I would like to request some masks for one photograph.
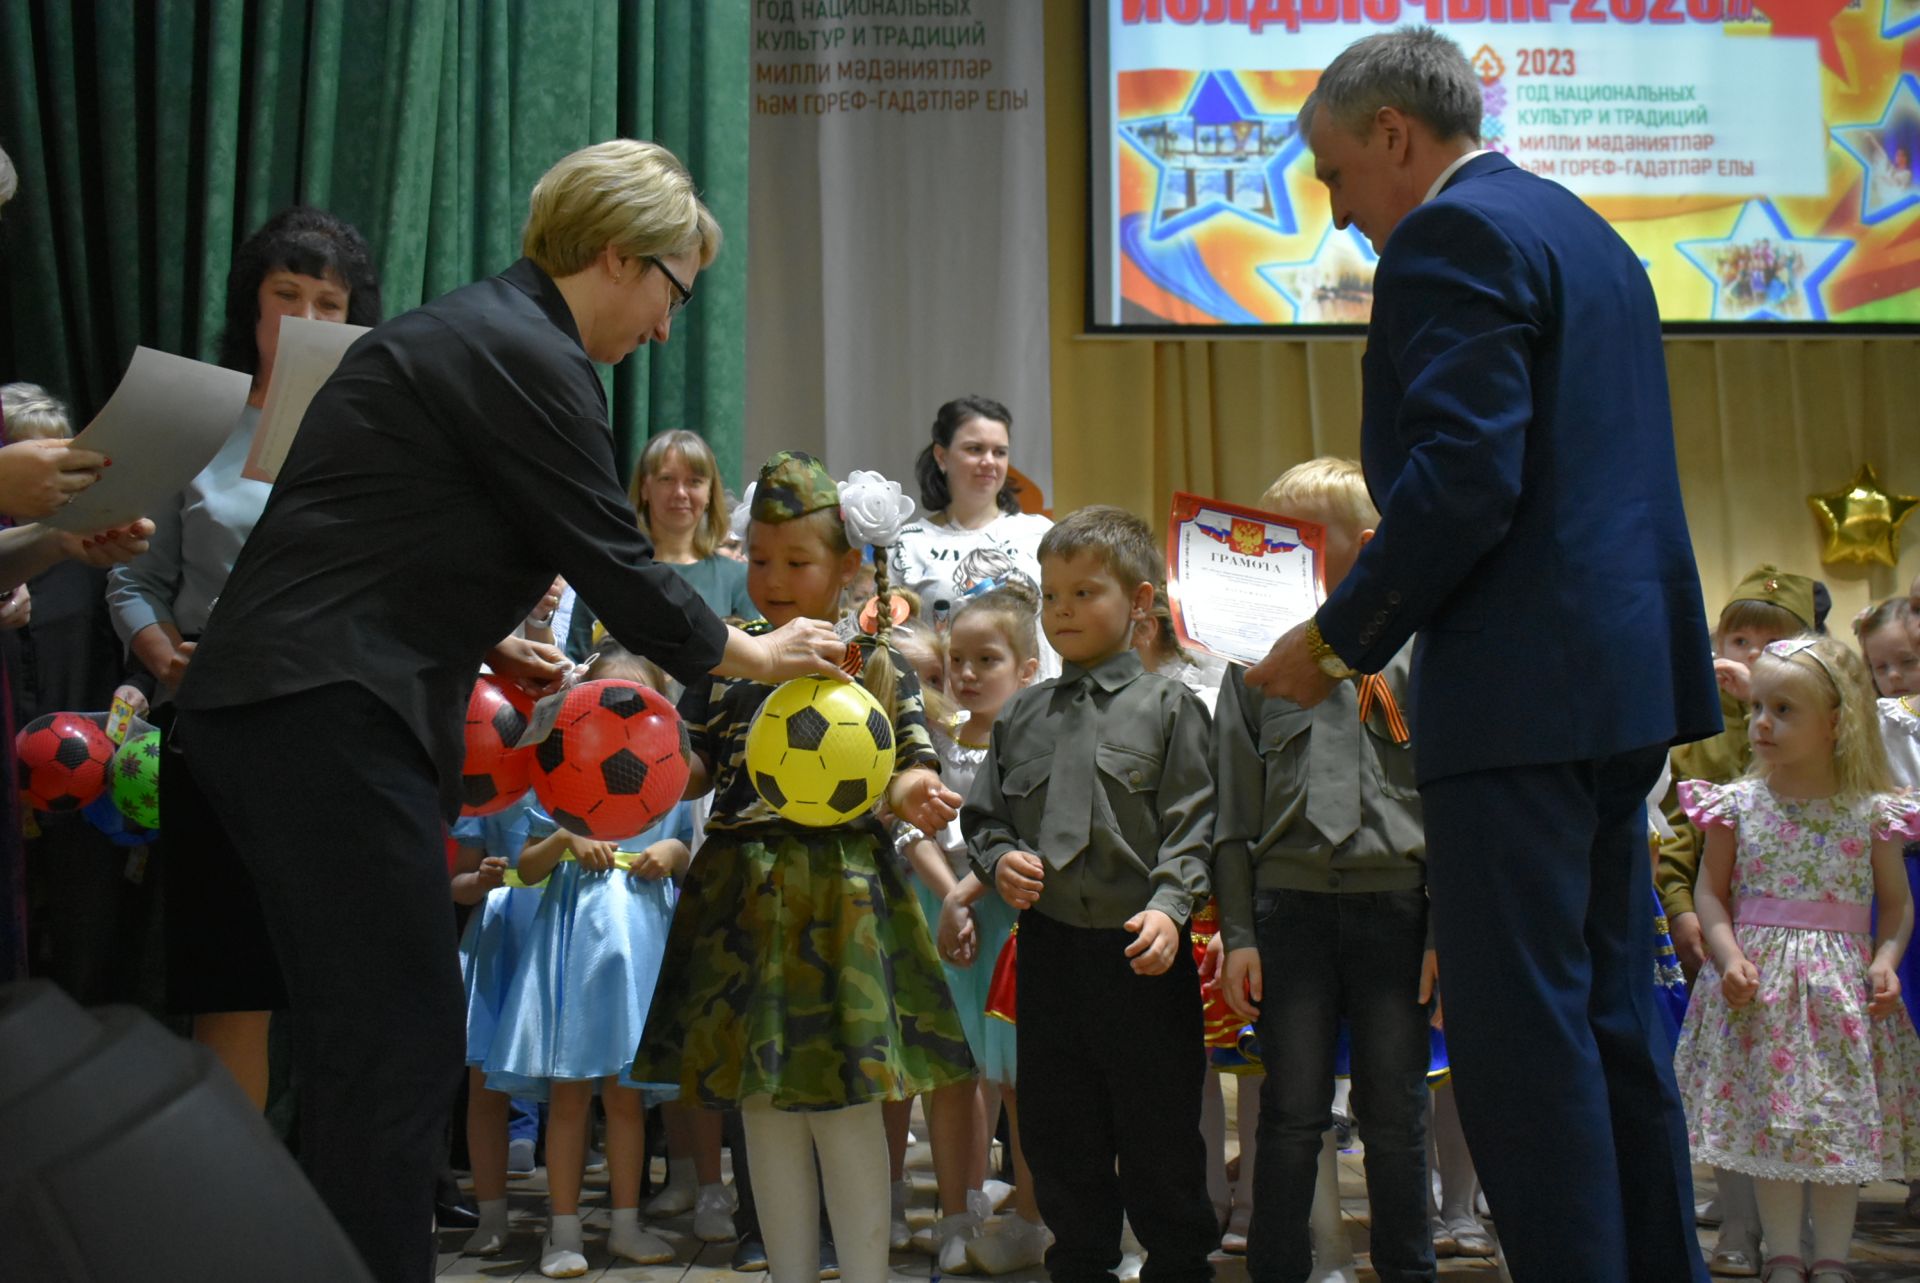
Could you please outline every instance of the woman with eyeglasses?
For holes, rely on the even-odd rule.
[[[827,626],[804,621],[753,639],[722,624],[683,577],[654,562],[618,476],[597,362],[616,363],[645,342],[664,342],[721,236],[681,162],[656,144],[616,139],[566,156],[535,185],[519,263],[383,324],[354,345],[311,405],[262,516],[237,560],[179,690],[177,730],[192,776],[254,885],[291,999],[304,1157],[309,1177],[379,1280],[431,1278],[434,1177],[449,1106],[463,1068],[464,997],[454,952],[447,947],[446,823],[457,811],[467,697],[481,662],[537,691],[557,686],[567,664],[557,649],[511,636],[560,573],[597,607],[612,636],[686,682],[709,672],[775,682],[806,673],[832,674],[844,647]]]

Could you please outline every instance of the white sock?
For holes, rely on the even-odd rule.
[[[470,1255],[492,1255],[502,1250],[507,1236],[508,1222],[508,1199],[502,1198],[478,1201],[479,1224],[463,1247],[463,1253]]]
[[[643,1265],[664,1264],[673,1259],[673,1247],[640,1223],[637,1208],[611,1208],[608,1248],[614,1254]]]
[[[553,1278],[578,1277],[585,1274],[587,1265],[583,1252],[580,1218],[578,1214],[551,1216],[547,1240],[543,1248],[540,1265],[542,1275]]]

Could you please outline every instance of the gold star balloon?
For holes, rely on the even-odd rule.
[[[1915,508],[1920,506],[1920,497],[1888,493],[1882,486],[1873,465],[1863,464],[1849,487],[1838,492],[1808,495],[1808,503],[1820,521],[1827,540],[1821,559],[1826,563],[1879,561],[1889,566],[1897,566],[1900,527]]]

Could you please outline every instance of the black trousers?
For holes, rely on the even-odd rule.
[[[1684,1115],[1673,1072],[1671,1046],[1654,1004],[1651,878],[1645,804],[1666,750],[1654,747],[1597,760],[1512,768],[1445,777],[1422,785],[1428,864],[1449,1050],[1461,1120],[1516,1283],[1707,1283],[1694,1226],[1692,1181]]]
[[[1181,1283],[1212,1278],[1208,1256],[1221,1237],[1206,1190],[1204,1144],[1199,1128],[1205,1066],[1200,995],[1192,950],[1182,944],[1168,973],[1152,977],[1136,975],[1123,951],[1136,937],[1126,930],[1077,928],[1031,910],[1021,913],[1018,940],[1018,1051],[1021,1130],[1042,1216],[1057,1238],[1045,1261],[1054,1283],[1108,1283],[1118,1260],[1123,1211],[1146,1252],[1145,1283]]]
[[[344,682],[245,707],[180,711],[175,729],[193,776],[253,883],[294,1012],[294,1071],[300,1083],[301,1159],[309,1178],[376,1278],[386,1283],[421,1283],[434,1275],[434,1179],[443,1157],[448,1112],[462,1073],[465,1004],[455,951],[447,947],[448,879],[438,785],[429,757],[398,716],[362,687]]]

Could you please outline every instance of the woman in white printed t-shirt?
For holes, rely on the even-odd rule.
[[[905,528],[892,553],[893,584],[914,590],[929,621],[940,628],[966,597],[991,587],[1009,576],[1023,577],[1038,591],[1040,575],[1036,551],[1051,521],[1042,514],[1020,512],[1016,485],[1009,482],[1011,414],[998,401],[969,395],[944,404],[935,416],[931,442],[922,452],[915,467],[921,493],[921,514]],[[1042,644],[1040,679],[1059,673],[1059,658]]]

